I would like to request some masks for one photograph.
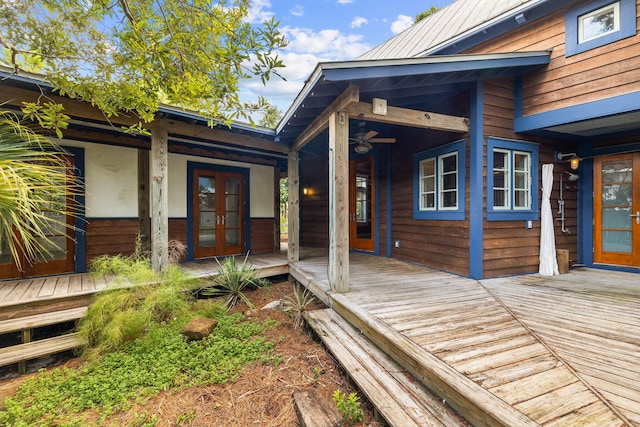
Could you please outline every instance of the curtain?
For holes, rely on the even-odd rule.
[[[550,200],[553,184],[553,164],[544,164],[542,167],[542,192],[541,219],[540,256],[539,274],[547,276],[551,276],[559,274],[556,256],[555,240],[553,219]]]

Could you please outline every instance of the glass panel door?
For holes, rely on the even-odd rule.
[[[15,278],[43,275],[67,273],[75,271],[75,244],[73,226],[76,218],[71,214],[67,215],[61,212],[73,212],[75,208],[75,199],[68,186],[65,194],[61,194],[58,199],[48,200],[48,207],[41,212],[48,221],[44,224],[43,228],[46,238],[40,238],[39,242],[42,246],[43,250],[32,263],[27,262],[26,257],[21,255],[20,263],[22,267],[22,271],[18,268],[18,264],[11,253],[9,247],[9,236],[0,236],[0,279]],[[70,156],[64,156],[67,166],[67,176],[72,176],[74,169],[74,158]],[[16,235],[17,243],[19,246],[22,236]]]
[[[350,216],[349,220],[350,228],[350,248],[373,251],[375,239],[374,230],[375,221],[374,212],[374,176],[373,172],[374,162],[374,157],[369,157],[350,161]]]
[[[595,199],[594,222],[594,262],[622,265],[640,265],[640,154],[629,154],[604,157],[594,160]]]
[[[225,182],[226,193],[225,196],[225,211],[223,223],[225,227],[225,250],[226,254],[242,252],[242,245],[243,241],[242,237],[244,228],[243,213],[243,197],[242,192],[243,188],[242,181],[242,176],[237,176],[227,175]]]
[[[194,258],[203,258],[240,253],[244,252],[244,204],[244,175],[206,170],[196,170],[194,178],[194,192],[196,196],[194,202]]]

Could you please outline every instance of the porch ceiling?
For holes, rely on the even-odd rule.
[[[517,76],[549,63],[550,51],[537,51],[535,52],[474,55],[433,56],[424,58],[320,63],[316,68],[277,128],[279,141],[290,147],[296,137],[342,93],[351,85],[359,86],[360,101],[371,102],[373,97],[386,99],[391,106],[429,110],[444,99],[448,98],[466,89],[474,82],[480,80]]]

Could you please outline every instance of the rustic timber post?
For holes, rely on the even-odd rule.
[[[165,270],[168,264],[168,133],[166,128],[157,126],[152,129],[151,148],[151,174],[152,178],[151,183],[152,192],[151,197],[151,253],[152,269],[155,271],[161,271]]]
[[[329,282],[333,290],[339,293],[349,292],[349,217],[349,164],[348,139],[349,135],[348,124],[348,115],[345,110],[332,113],[329,119]]]
[[[280,253],[281,241],[280,231],[281,229],[280,220],[281,216],[280,209],[280,185],[281,173],[279,167],[275,167],[274,170],[274,236],[274,253]]]
[[[299,231],[300,217],[299,196],[300,192],[299,177],[299,152],[293,151],[288,154],[288,243],[288,262],[294,262],[299,261]]]
[[[150,242],[150,210],[149,161],[150,151],[145,149],[138,149],[138,234],[141,244],[143,253],[150,253],[151,249]]]

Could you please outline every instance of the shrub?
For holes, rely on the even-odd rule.
[[[254,268],[247,262],[248,252],[242,264],[238,265],[234,256],[227,257],[222,264],[216,257],[218,268],[218,275],[210,279],[214,286],[205,288],[201,291],[203,295],[218,296],[226,296],[226,303],[227,307],[232,308],[240,301],[244,302],[250,309],[255,307],[242,291],[249,287],[259,288],[269,283],[266,279],[260,278],[260,272]]]

